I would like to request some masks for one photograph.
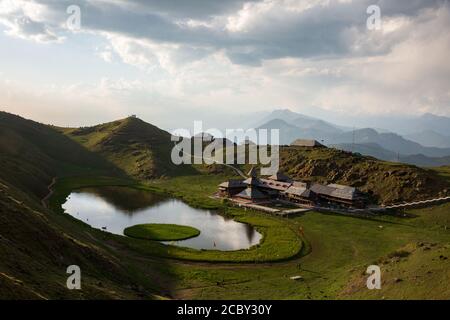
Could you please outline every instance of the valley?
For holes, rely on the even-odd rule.
[[[195,165],[173,166],[170,161],[170,134],[138,119],[130,118],[89,128],[58,128],[44,125],[9,114],[0,113],[0,255],[0,294],[1,298],[56,299],[349,299],[448,299],[450,295],[449,257],[450,253],[450,204],[365,217],[350,217],[332,213],[309,212],[289,219],[235,207],[212,197],[221,182],[236,177],[234,170],[218,165]],[[232,251],[200,250],[123,236],[95,228],[64,212],[62,207],[71,193],[88,188],[107,191],[101,187],[125,187],[149,194],[134,197],[123,191],[113,197],[118,200],[122,195],[131,212],[147,206],[146,197],[169,196],[193,208],[216,211],[233,221],[249,225],[262,235],[261,241],[251,248]],[[417,199],[425,199],[447,193],[450,187],[450,170],[446,167],[424,169],[410,165],[387,162],[330,148],[317,150],[287,147],[281,149],[281,169],[296,179],[328,183],[344,183],[372,193],[373,201],[387,204]],[[66,267],[72,264],[79,264],[83,271],[83,291],[72,291],[65,289]],[[376,263],[382,268],[382,290],[368,291],[365,284],[367,266]],[[49,194],[48,186],[55,179],[51,194],[44,207],[40,201]],[[247,172],[250,166],[242,165],[242,171]],[[299,275],[301,280],[290,280]]]

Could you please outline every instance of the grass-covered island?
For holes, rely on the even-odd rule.
[[[124,230],[124,234],[129,237],[140,239],[152,240],[157,241],[177,241],[184,240],[196,237],[201,233],[198,229],[189,226],[185,226],[172,224],[142,224],[129,227]]]

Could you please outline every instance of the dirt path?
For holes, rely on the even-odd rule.
[[[47,201],[48,203],[49,198],[53,195],[54,191],[53,188],[56,183],[57,179],[57,177],[53,177],[52,181],[48,187],[47,186],[49,193],[41,200],[41,204],[42,204],[44,208],[48,208]]]

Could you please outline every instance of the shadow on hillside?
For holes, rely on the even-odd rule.
[[[40,293],[35,296],[52,299],[69,298],[74,299],[151,298],[151,294],[169,296],[175,285],[170,260],[153,258],[144,260],[127,246],[102,232],[76,221],[68,215],[57,214],[42,207],[40,202],[49,192],[48,187],[54,177],[88,176],[93,177],[100,175],[131,179],[123,170],[63,134],[58,128],[45,125],[0,111],[0,166],[0,179],[6,183],[4,193],[0,200],[1,221],[0,226],[0,249],[3,253],[0,262],[0,269],[11,279],[21,279],[29,292]],[[83,291],[65,289],[65,282],[68,276],[66,269],[68,265],[79,265],[83,271]],[[0,298],[20,298],[12,290],[0,291]]]

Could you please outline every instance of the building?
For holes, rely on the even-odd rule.
[[[263,201],[267,201],[270,197],[268,195],[262,192],[257,188],[250,186],[246,188],[246,189],[239,193],[234,196],[234,198],[240,199],[246,201],[255,203]]]
[[[319,184],[314,184],[310,189],[318,196],[318,200],[325,203],[338,205],[348,207],[360,208],[364,208],[366,203],[366,197],[360,192],[356,188],[342,185],[334,184],[330,184],[326,186]]]
[[[364,208],[368,199],[357,188],[335,184],[324,185],[316,183],[311,186],[309,183],[294,181],[282,173],[278,173],[265,179],[256,177],[256,169],[252,168],[247,175],[251,176],[245,180],[230,180],[219,185],[218,196],[230,198],[235,200],[255,203],[259,203],[271,201],[282,200],[307,206],[314,206],[318,205],[335,206],[350,208]]]
[[[247,184],[244,184],[243,180],[230,180],[220,184],[219,187],[218,195],[225,197],[231,197],[241,192],[247,188]]]
[[[314,206],[317,195],[309,188],[309,184],[300,182],[295,182],[286,190],[282,194],[285,200],[288,200],[293,202],[310,206]]]
[[[248,174],[250,177],[242,182],[246,187],[244,190],[234,196],[235,198],[247,201],[256,202],[266,201],[270,199],[271,195],[263,191],[263,184],[261,180],[256,177],[257,173],[255,168],[252,168]]]
[[[297,139],[291,143],[291,146],[300,147],[320,148],[324,148],[325,146],[317,141],[315,140],[301,139]]]
[[[277,173],[269,177],[268,179],[274,181],[288,182],[292,182],[292,180],[291,178],[287,176],[283,173],[279,171]]]

